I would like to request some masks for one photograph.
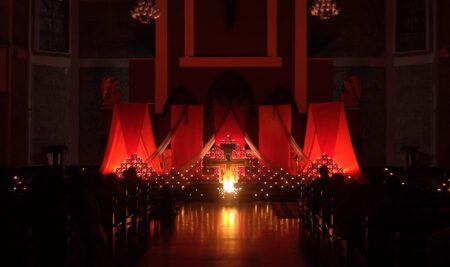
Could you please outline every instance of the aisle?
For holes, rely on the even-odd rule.
[[[294,266],[299,267],[306,266],[299,240],[299,226],[298,219],[278,219],[272,209],[270,203],[244,203],[233,205],[229,205],[217,203],[195,203],[184,206],[170,228],[165,230],[163,234],[157,241],[153,241],[148,250],[142,257],[137,266],[191,266],[226,267],[281,266],[285,267]]]

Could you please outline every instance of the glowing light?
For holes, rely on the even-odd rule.
[[[226,232],[223,234],[230,235],[231,235],[235,233],[237,229],[236,220],[237,214],[237,210],[234,208],[223,208],[221,212],[221,219],[223,228]]]
[[[135,153],[133,153],[130,157],[123,162],[116,168],[115,173],[119,178],[123,178],[123,172],[130,168],[130,167],[134,167],[136,170],[138,178],[139,177],[143,179],[147,179],[151,177],[150,176],[154,174],[154,170],[141,158]]]
[[[236,187],[235,189],[234,182],[232,181],[224,181],[223,184],[223,191],[227,193],[235,193],[236,191]]]
[[[310,9],[310,14],[313,16],[317,16],[322,20],[329,20],[332,16],[336,16],[340,14],[340,9],[334,1],[330,0],[315,0],[313,5]]]
[[[158,19],[160,17],[161,13],[160,11],[152,1],[146,0],[139,0],[135,7],[130,11],[130,14],[132,18],[139,21],[143,24],[149,24],[154,20]]]
[[[318,171],[318,169],[319,169],[321,165],[326,165],[328,168],[329,176],[333,176],[332,175],[337,173],[341,174],[345,174],[345,170],[342,168],[335,162],[327,154],[323,153],[321,158],[320,157],[310,165],[307,169],[302,172],[302,176],[307,178],[311,180],[313,180],[321,176],[320,175]]]

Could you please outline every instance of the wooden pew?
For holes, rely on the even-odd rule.
[[[127,189],[125,192],[125,201],[124,212],[125,210],[124,217],[124,242],[125,248],[128,252],[129,248],[129,243],[131,238],[133,238],[133,222],[134,214],[130,212],[129,208],[130,200],[130,195]]]
[[[369,253],[369,219],[367,214],[364,219],[364,225],[363,230],[364,228],[363,242],[363,246],[360,248],[355,247],[353,249],[355,257],[353,262],[355,263],[355,266],[360,267],[366,267],[369,265],[369,261],[368,257]]]
[[[137,186],[135,191],[135,195],[134,202],[135,200],[134,209],[134,224],[135,244],[135,248],[139,247],[140,243],[144,241],[146,237],[146,234],[148,229],[148,225],[145,224],[145,220],[146,214],[143,208],[143,197],[142,191],[140,186]]]
[[[112,207],[111,219],[110,240],[111,252],[113,257],[117,256],[117,251],[118,251],[121,240],[122,227],[123,223],[118,220],[118,203],[116,198],[112,196],[113,209]]]

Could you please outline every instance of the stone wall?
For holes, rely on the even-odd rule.
[[[102,107],[101,86],[103,77],[107,76],[111,76],[118,79],[119,85],[118,87],[122,94],[122,101],[128,101],[128,68],[96,67],[80,68],[80,80],[79,109],[79,154],[80,164],[92,164],[96,165],[101,163],[102,156],[108,140],[109,122],[112,109],[111,107],[108,108]]]
[[[360,104],[359,108],[354,108],[347,110],[347,118],[353,141],[354,147],[357,153],[358,159],[362,165],[382,165],[385,161],[385,129],[386,103],[385,98],[386,94],[385,89],[385,67],[336,67],[334,77],[334,99],[339,100],[340,93],[344,88],[344,79],[353,75],[358,77],[361,81],[362,92],[360,100]]]
[[[450,16],[450,6],[447,0],[437,0],[438,4],[437,15],[437,46],[438,50],[437,79],[438,84],[437,87],[437,140],[437,162],[438,166],[443,167],[450,168],[450,107],[449,103],[450,95],[450,42],[449,25],[448,21]]]
[[[67,145],[70,149],[69,136],[69,114],[70,104],[68,84],[68,68],[45,66],[33,65],[32,70],[31,103],[30,122],[31,120],[30,131],[30,151],[31,163],[36,164],[47,164],[45,152],[46,147],[52,145]]]
[[[396,121],[394,149],[398,151],[396,159],[397,164],[402,164],[402,154],[400,150],[403,145],[415,145],[419,146],[419,160],[418,164],[422,166],[430,166],[434,157],[434,147],[433,140],[435,139],[434,128],[434,94],[433,69],[431,64],[421,65],[396,67],[394,71],[395,82],[394,86],[395,94],[395,117]]]
[[[450,95],[450,59],[441,59],[439,63],[438,75],[439,79],[438,80],[437,105],[437,145],[437,163],[439,166],[449,168],[450,166],[450,107],[449,103]]]

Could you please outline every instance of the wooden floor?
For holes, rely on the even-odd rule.
[[[140,260],[137,266],[169,266],[178,267],[182,266],[233,267],[280,266],[285,267],[293,266],[300,267],[307,266],[299,240],[299,224],[298,219],[278,219],[272,209],[270,203],[248,203],[232,204],[210,203],[192,203],[182,207],[180,213],[175,220],[172,226],[162,231],[162,233],[157,239],[152,241],[148,249]]]

